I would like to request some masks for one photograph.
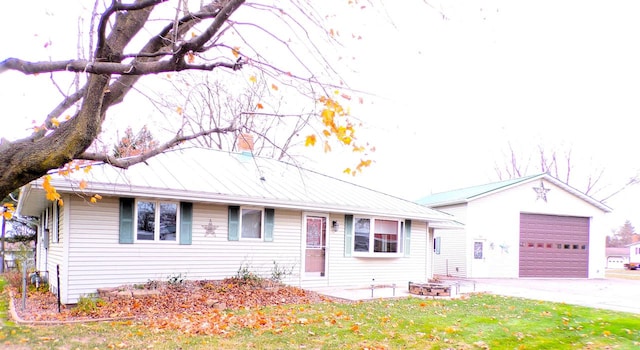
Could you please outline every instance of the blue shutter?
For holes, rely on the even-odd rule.
[[[239,241],[239,218],[240,206],[228,206],[228,241]]]
[[[134,198],[120,198],[120,214],[119,237],[119,243],[124,244],[132,244],[134,241]]]
[[[264,235],[264,241],[271,242],[273,241],[274,222],[275,210],[271,208],[266,208],[265,211]]]
[[[179,232],[181,245],[190,245],[192,242],[192,232],[193,210],[193,204],[189,202],[181,202],[180,205],[180,232]]]
[[[405,230],[404,234],[405,238],[404,252],[404,256],[409,256],[410,254],[411,231],[411,224],[412,224],[411,220],[407,219],[406,221],[405,219]]]
[[[344,229],[345,235],[345,239],[344,256],[349,258],[352,254],[353,244],[353,215],[345,215]]]

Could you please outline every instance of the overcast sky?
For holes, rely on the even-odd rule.
[[[606,169],[602,185],[613,190],[640,169],[637,140],[640,105],[640,51],[637,47],[640,31],[640,2],[630,0],[590,1],[528,1],[516,0],[494,1],[429,1],[430,6],[419,0],[369,5],[365,11],[351,11],[338,20],[344,32],[361,33],[362,39],[345,48],[344,56],[353,55],[353,72],[344,75],[353,88],[366,91],[365,105],[354,105],[352,111],[367,123],[362,133],[376,145],[375,164],[363,174],[349,179],[408,199],[417,199],[428,194],[497,180],[494,164],[504,165],[508,142],[526,158],[540,145],[563,153],[570,150],[574,167],[571,184],[581,190],[588,175],[602,168]],[[40,118],[57,102],[39,94],[34,104],[35,82],[47,82],[47,76],[26,77],[11,72],[0,75],[0,103],[15,107],[18,100],[19,110],[3,108],[0,136],[8,138],[29,128],[31,120]],[[44,47],[52,33],[64,26],[73,29],[77,24],[60,21],[61,12],[39,10],[38,6],[53,8],[50,1],[32,1],[30,6],[47,30],[25,28],[8,38],[0,51],[0,59],[11,55],[44,60],[51,51]],[[640,188],[634,188],[612,198],[606,203],[615,209],[611,226],[619,226],[628,218],[640,230]],[[344,164],[336,161],[340,156],[337,151],[322,169],[339,177]],[[18,28],[11,22],[21,19],[10,9],[1,13],[4,28]],[[75,42],[52,37],[58,51],[74,52]],[[19,39],[36,49],[33,57],[19,55],[20,51],[6,52],[11,48],[24,46]],[[346,0],[337,0],[343,7]]]

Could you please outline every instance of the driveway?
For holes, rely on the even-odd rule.
[[[481,292],[487,292],[492,294],[571,304],[603,309],[640,314],[640,280],[616,279],[612,278],[604,279],[547,279],[531,278],[509,279],[495,279],[445,279],[443,283],[450,285],[453,297],[466,293]],[[373,290],[369,287],[325,287],[312,289],[322,294],[353,301],[370,299],[415,296],[408,293],[407,285],[399,285],[394,288],[387,286]]]
[[[518,279],[484,279],[462,280],[458,281],[460,286],[460,293],[475,292],[489,292],[493,294],[564,303],[640,314],[640,280],[612,279],[553,279],[522,278]]]

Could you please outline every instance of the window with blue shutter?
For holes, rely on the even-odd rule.
[[[240,206],[228,206],[228,241],[239,241],[239,220]]]
[[[120,213],[119,236],[119,243],[124,244],[132,244],[134,241],[134,198],[120,198]]]
[[[404,234],[405,238],[404,252],[404,256],[410,256],[410,249],[411,235],[411,231],[412,221],[408,219],[406,220],[405,221],[405,230]]]
[[[181,245],[190,245],[192,242],[192,234],[193,208],[193,204],[188,202],[181,202],[180,205],[180,232],[179,232]]]
[[[344,256],[347,257],[351,257],[352,253],[353,245],[353,215],[345,215],[344,229],[345,235],[345,239]]]
[[[271,208],[266,208],[265,211],[265,215],[264,236],[264,240],[268,242],[272,242],[273,240],[274,227],[275,215],[275,210]]]

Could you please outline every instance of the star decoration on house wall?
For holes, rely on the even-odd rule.
[[[205,230],[205,237],[210,236],[214,236],[215,238],[215,231],[218,227],[218,225],[213,225],[212,220],[210,219],[208,224],[206,225],[202,225],[202,226]]]
[[[547,193],[551,190],[544,187],[544,183],[541,179],[540,186],[541,187],[535,187],[532,189],[536,192],[537,196],[536,201],[539,199],[541,199],[547,202]]]

